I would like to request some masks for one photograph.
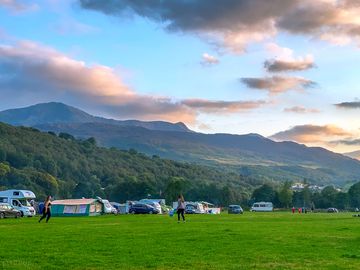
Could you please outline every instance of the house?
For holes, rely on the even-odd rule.
[[[97,199],[69,199],[65,200],[54,200],[51,204],[51,211],[53,216],[91,216],[98,215],[102,214],[103,210],[103,206],[102,202]]]

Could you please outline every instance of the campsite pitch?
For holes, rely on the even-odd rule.
[[[8,219],[0,220],[0,269],[176,269],[360,269],[360,219],[349,214],[325,214],[253,213],[247,212],[243,215],[188,215],[187,223],[177,223],[175,217],[156,215],[132,215],[67,218],[52,218],[49,223],[38,223],[36,218]]]

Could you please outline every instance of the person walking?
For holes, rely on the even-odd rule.
[[[47,224],[51,216],[51,197],[49,194],[49,197],[48,195],[44,204],[44,208],[42,214],[43,214],[41,218],[40,218],[38,222],[40,223],[46,216],[46,222]]]
[[[177,214],[178,216],[178,224],[180,221],[180,214],[184,223],[185,221],[184,213],[185,209],[185,203],[184,199],[182,195],[179,195],[178,198]]]

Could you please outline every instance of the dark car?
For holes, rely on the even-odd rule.
[[[329,213],[338,213],[338,209],[334,208],[328,208],[327,211]]]
[[[134,214],[158,214],[159,212],[159,210],[152,206],[148,204],[139,203],[135,203],[137,204],[132,205],[129,210],[129,213]]]
[[[10,205],[6,203],[0,203],[0,219],[2,219],[6,217],[12,217],[16,218],[21,217],[21,212],[17,210]]]
[[[185,213],[188,214],[196,214],[196,206],[191,204],[187,204],[185,208]]]
[[[228,210],[228,214],[243,214],[243,210],[240,205],[229,205]]]

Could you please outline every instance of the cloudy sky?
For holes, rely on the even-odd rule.
[[[322,146],[338,152],[348,152],[360,149],[360,0],[208,0],[40,0],[36,1],[0,0],[0,110],[31,105],[42,102],[59,101],[79,108],[93,114],[119,119],[164,120],[174,122],[182,121],[194,130],[206,133],[258,133],[276,140],[291,140],[313,146]]]

